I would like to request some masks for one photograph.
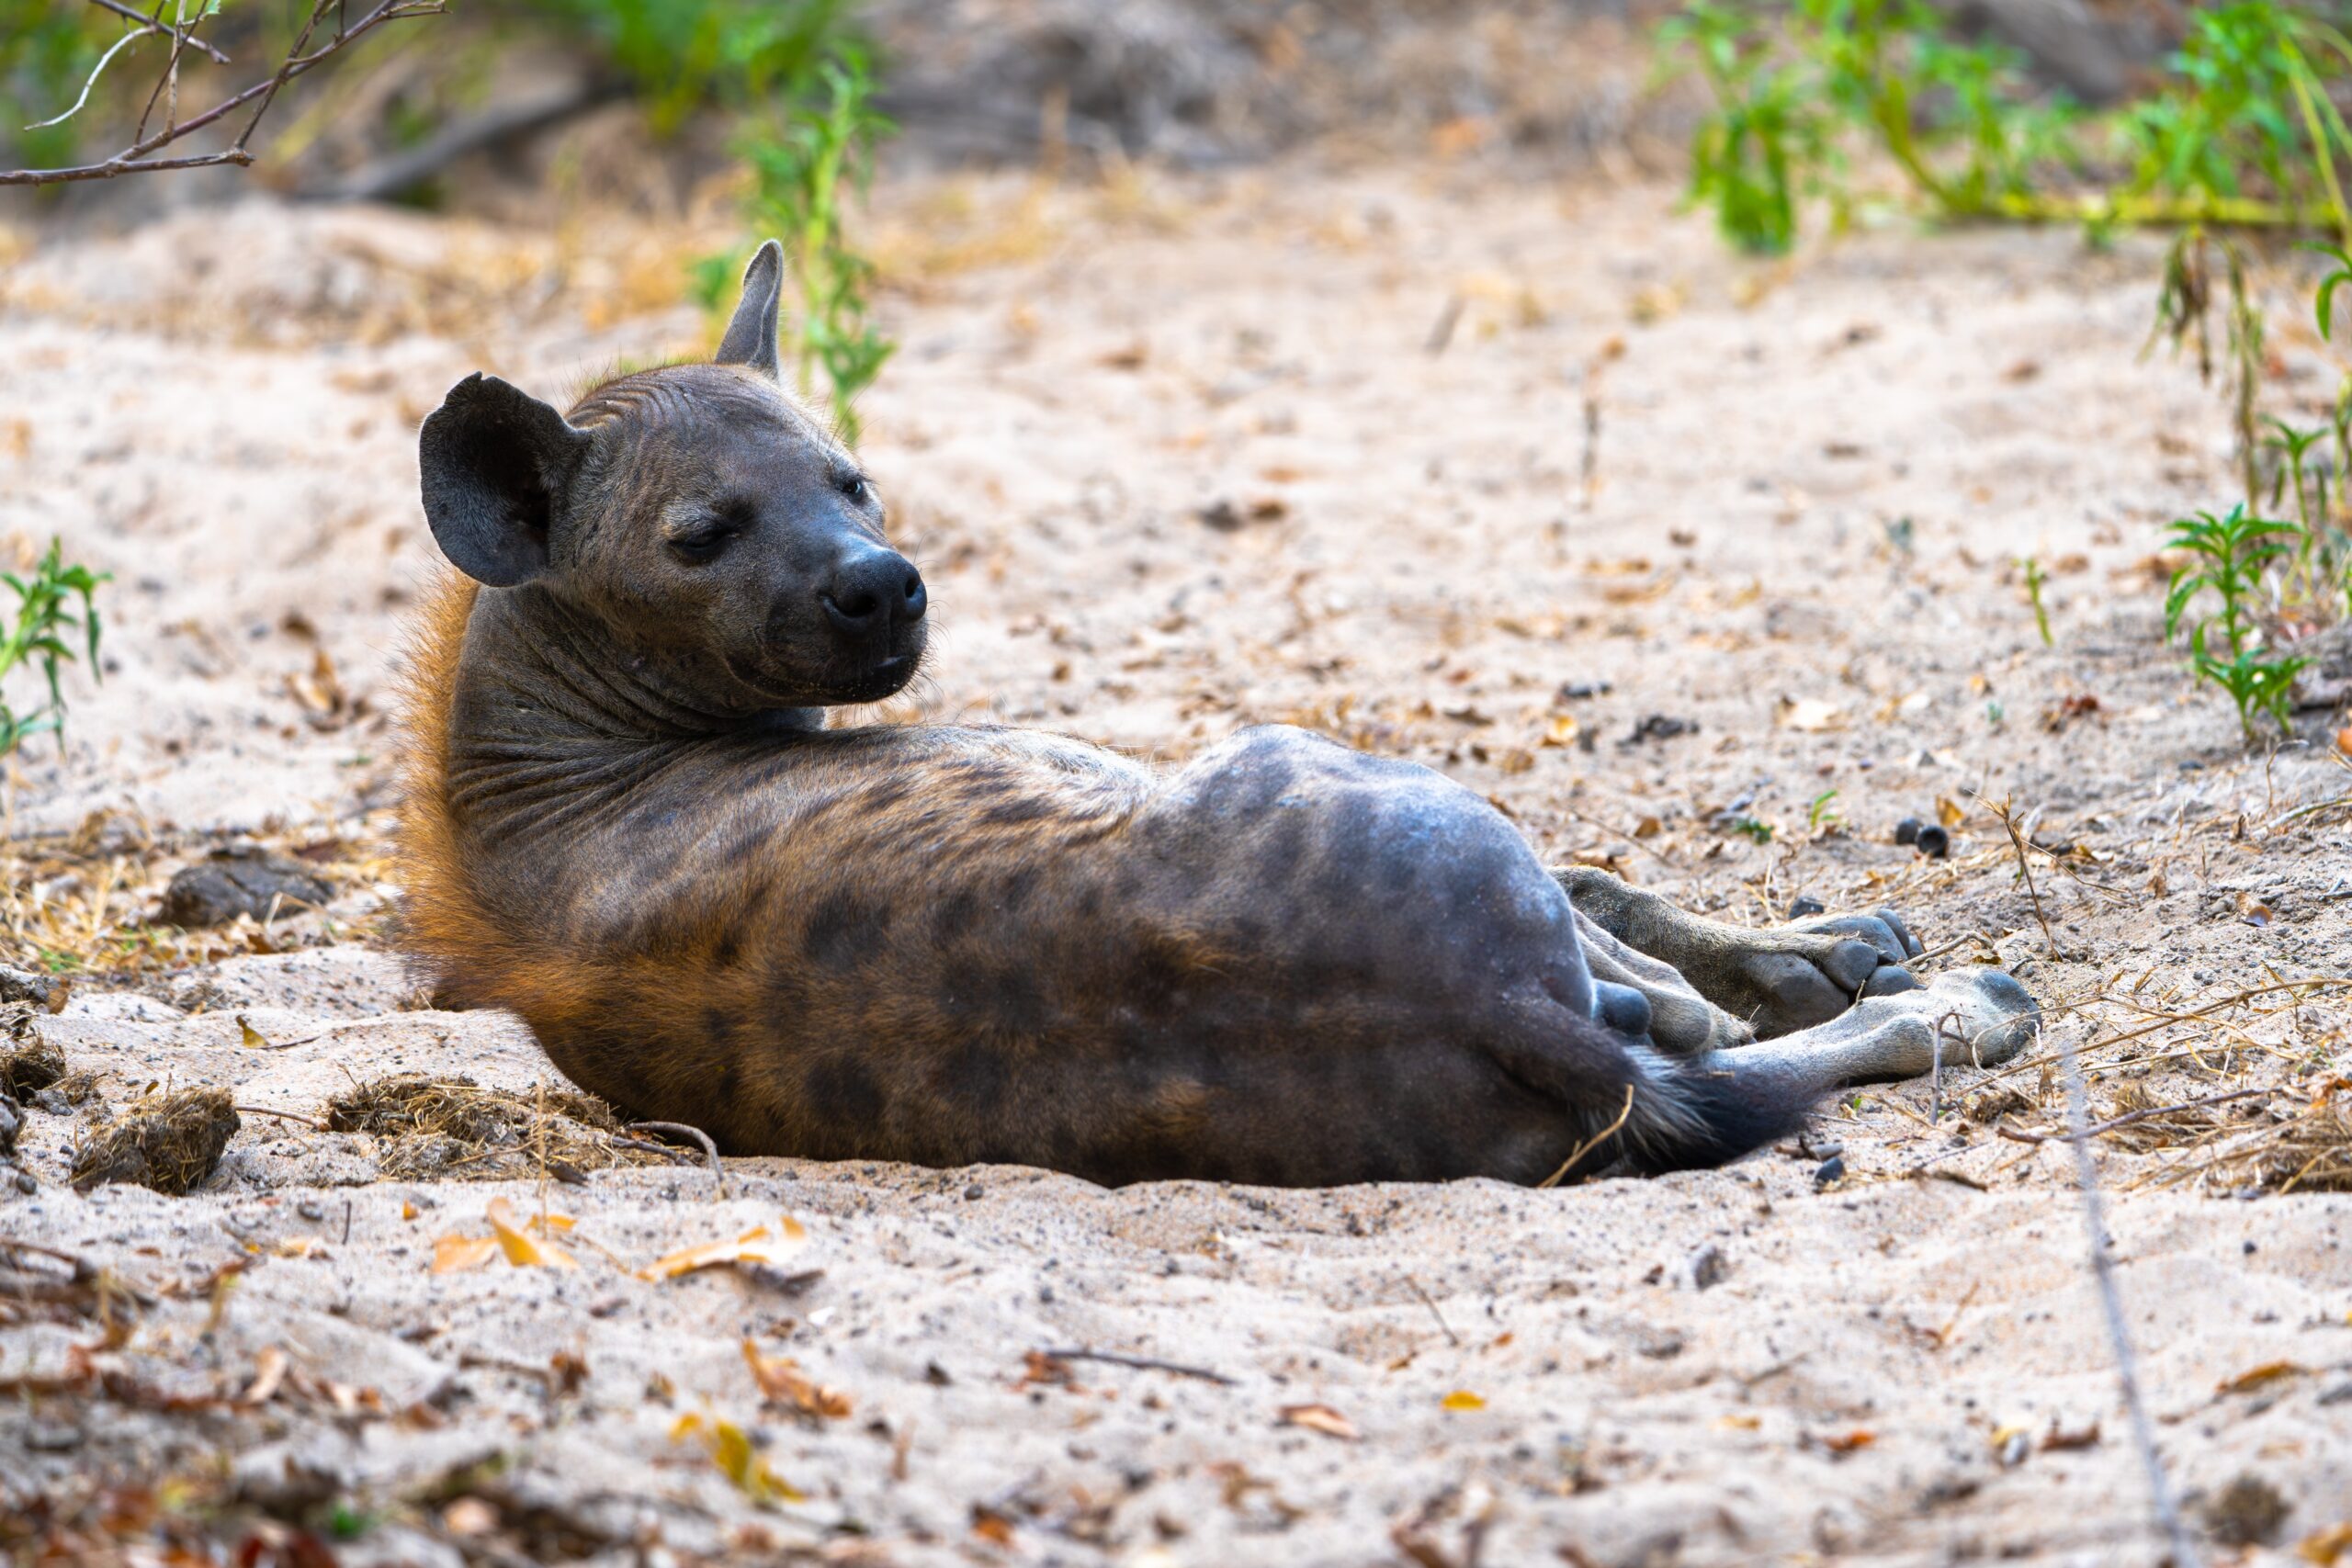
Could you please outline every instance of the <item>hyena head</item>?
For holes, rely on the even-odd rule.
[[[924,585],[913,565],[886,544],[882,504],[849,451],[796,403],[781,384],[776,343],[782,252],[771,240],[751,260],[740,302],[714,362],[638,372],[600,386],[566,415],[498,378],[477,374],[458,384],[424,424],[420,437],[423,502],[435,538],[452,564],[488,587],[529,587],[561,615],[571,636],[609,637],[612,648],[594,649],[718,712],[873,702],[896,693],[915,674],[926,644]]]

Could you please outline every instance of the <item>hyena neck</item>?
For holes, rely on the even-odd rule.
[[[642,660],[616,656],[609,639],[587,615],[540,587],[481,591],[469,620],[450,712],[448,798],[461,827],[494,844],[600,815],[690,750],[729,751],[729,741],[785,737],[822,728],[822,709],[747,709],[711,702]]]

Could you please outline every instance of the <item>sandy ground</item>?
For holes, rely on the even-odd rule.
[[[668,302],[698,236],[575,220],[547,234],[371,212],[243,207],[99,239],[14,231],[0,315],[0,531],[111,570],[105,683],[73,674],[70,746],[21,758],[12,793],[14,962],[79,970],[69,1004],[28,1025],[96,1080],[98,1104],[26,1117],[22,1190],[0,1184],[0,1234],[109,1269],[153,1303],[64,1290],[0,1329],[0,1488],[25,1552],[198,1539],[288,1562],[568,1560],[1198,1564],[2157,1562],[2065,1146],[2003,1139],[1961,1107],[2007,1088],[2010,1129],[2046,1133],[2063,1114],[2056,1047],[2085,1045],[2094,1111],[2273,1089],[2101,1143],[2110,1237],[2160,1451],[2214,1561],[2325,1562],[2352,1533],[2352,1195],[2293,1191],[2249,1149],[2343,1072],[2344,990],[2248,991],[2352,970],[2343,769],[2322,746],[2253,756],[2160,645],[2159,524],[2230,493],[2221,400],[2184,365],[2139,360],[2157,259],[2153,241],[2092,255],[2066,234],[1864,235],[1774,269],[1736,262],[1659,185],[1559,188],[1435,167],[1329,178],[1311,169],[1042,191],[1009,179],[886,186],[873,231],[901,353],[865,405],[867,457],[938,605],[934,678],[889,716],[995,716],[1175,760],[1245,724],[1283,719],[1438,766],[1496,798],[1547,855],[1585,857],[1742,922],[1780,919],[1795,897],[1903,908],[1944,964],[2005,963],[2051,1010],[2049,1040],[2015,1071],[1871,1089],[1824,1111],[1810,1142],[1712,1173],[1530,1192],[1485,1183],[1291,1192],[1176,1184],[1109,1191],[1029,1169],[654,1162],[542,1183],[389,1179],[375,1141],[309,1124],[352,1081],[410,1070],[530,1091],[549,1069],[510,1019],[431,1011],[388,950],[389,681],[430,547],[414,500],[413,424],[469,368],[559,395],[617,360],[695,350],[707,324]],[[246,1112],[217,1175],[189,1197],[66,1181],[91,1119],[153,1084],[229,1086]],[[300,852],[338,887],[331,908],[186,936],[153,923],[172,871],[240,838]],[[571,1216],[577,1267],[431,1268],[496,1198]],[[639,1280],[632,1267],[790,1214],[809,1238],[780,1269]],[[2335,380],[2280,296],[2275,405],[2324,404]],[[847,1397],[845,1416],[762,1403],[743,1340]],[[1962,815],[1951,861],[1918,861],[1889,831],[1946,801]],[[2034,814],[2036,910],[1987,799]],[[2055,648],[2037,637],[2016,558],[2046,566]],[[1082,1348],[1172,1367],[1032,1356]]]

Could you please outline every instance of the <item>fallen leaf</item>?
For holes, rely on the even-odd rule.
[[[2287,1378],[2303,1374],[2306,1369],[2290,1361],[2279,1360],[2262,1364],[2233,1378],[2226,1380],[2217,1386],[2217,1393],[2222,1394],[2245,1393]]]
[[[1465,1390],[1456,1390],[1445,1395],[1441,1402],[1442,1408],[1450,1411],[1475,1411],[1484,1409],[1487,1403],[1480,1394]]]
[[[2054,1427],[2041,1438],[2039,1447],[2044,1451],[2064,1451],[2084,1449],[2098,1445],[2101,1436],[2100,1426],[2096,1420],[2086,1427],[2074,1431]]]
[[[502,1198],[492,1201],[487,1209],[487,1217],[493,1229],[499,1246],[510,1264],[519,1267],[542,1266],[575,1270],[580,1265],[559,1247],[531,1235],[526,1227],[515,1223],[509,1200]],[[560,1216],[544,1216],[550,1228],[568,1228],[570,1221]]]
[[[2329,1568],[2352,1551],[2352,1520],[2332,1526],[2310,1535],[2297,1545],[2297,1554],[2307,1562]]]
[[[272,1346],[264,1348],[257,1356],[255,1375],[237,1403],[248,1407],[256,1407],[268,1403],[283,1383],[289,1368],[288,1359],[281,1348]]]
[[[1784,696],[1781,700],[1775,720],[1781,728],[1803,732],[1816,733],[1843,728],[1845,722],[1844,711],[1838,705],[1817,698],[1792,699]]]
[[[758,1225],[729,1240],[709,1242],[673,1252],[636,1271],[638,1279],[659,1282],[712,1266],[740,1264],[776,1266],[806,1247],[808,1234],[799,1223],[788,1216],[780,1216],[774,1225]]]
[[[689,1413],[673,1424],[669,1436],[673,1443],[699,1437],[714,1464],[742,1492],[755,1502],[803,1502],[806,1495],[778,1476],[742,1430],[732,1423]]]
[[[1832,1435],[1820,1439],[1822,1446],[1833,1453],[1843,1454],[1854,1452],[1872,1445],[1876,1439],[1875,1433],[1868,1429],[1857,1428],[1842,1434]]]
[[[1716,1423],[1718,1428],[1738,1430],[1756,1430],[1761,1426],[1760,1417],[1753,1414],[1733,1413],[1720,1417]]]
[[[452,1233],[436,1238],[431,1272],[436,1275],[465,1271],[486,1264],[498,1255],[500,1248],[495,1236],[466,1236]]]
[[[1939,796],[1936,801],[1936,811],[1939,824],[1948,829],[1958,826],[1966,819],[1966,811],[1948,796]]]
[[[269,1049],[269,1041],[249,1022],[243,1014],[237,1014],[236,1019],[241,1033],[241,1043],[246,1049]]]
[[[1279,1411],[1279,1424],[1300,1427],[1344,1440],[1353,1441],[1360,1438],[1360,1432],[1346,1416],[1329,1405],[1319,1404],[1300,1404],[1282,1406]]]
[[[747,1337],[741,1341],[742,1355],[764,1397],[789,1403],[805,1414],[831,1418],[849,1416],[854,1406],[851,1398],[840,1390],[817,1383],[799,1370],[796,1361],[789,1358],[770,1358],[761,1355],[753,1340]]]

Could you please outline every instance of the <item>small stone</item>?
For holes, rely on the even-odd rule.
[[[2230,1547],[2249,1547],[2271,1542],[2292,1510],[2273,1484],[2251,1473],[2243,1473],[2204,1504],[2203,1512],[2207,1527],[2218,1542]]]
[[[1896,824],[1894,833],[1894,841],[1899,845],[1908,845],[1917,843],[1923,826],[1922,822],[1917,818],[1905,818]]]
[[[1691,1278],[1695,1289],[1704,1291],[1721,1282],[1729,1273],[1728,1261],[1721,1247],[1713,1244],[1708,1244],[1701,1248],[1692,1260]]]
[[[38,1190],[38,1180],[28,1172],[20,1169],[16,1172],[13,1179],[16,1190],[21,1194],[31,1194]]]
[[[161,918],[164,922],[188,931],[226,924],[243,913],[259,920],[322,906],[333,897],[333,888],[300,863],[249,846],[216,851],[205,860],[182,869],[172,877],[162,900]]]
[[[1950,833],[1939,825],[1928,824],[1920,827],[1916,837],[1916,847],[1921,854],[1928,858],[1939,860],[1948,858],[1951,846]]]
[[[967,1187],[963,1194],[966,1201],[975,1201],[984,1197],[984,1189],[979,1183],[973,1183]]]
[[[1841,1156],[1833,1156],[1822,1162],[1814,1174],[1814,1183],[1816,1189],[1826,1188],[1844,1178],[1847,1173],[1847,1167]]]
[[[313,1223],[321,1221],[324,1216],[324,1212],[321,1205],[314,1201],[305,1201],[298,1204],[297,1213],[300,1218]]]
[[[1787,919],[1795,919],[1826,914],[1826,907],[1821,900],[1809,895],[1801,895],[1792,901],[1789,908]]]

